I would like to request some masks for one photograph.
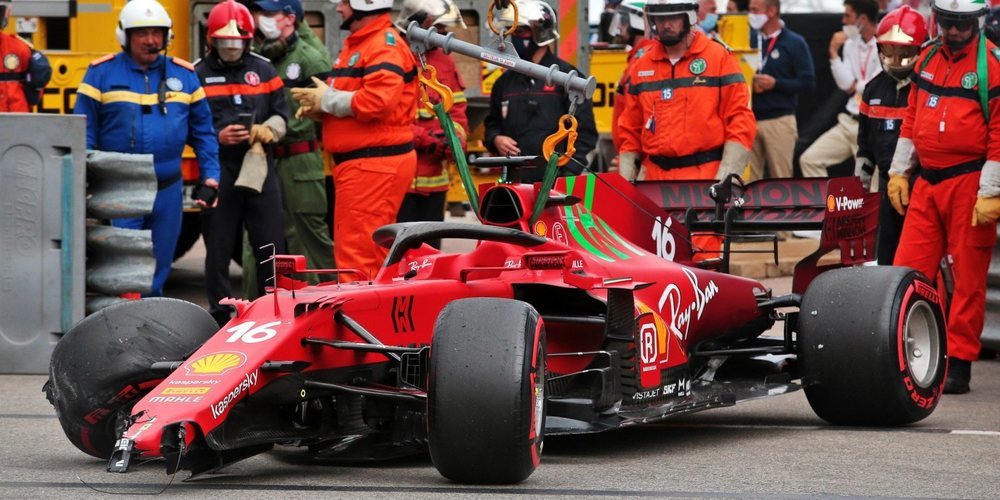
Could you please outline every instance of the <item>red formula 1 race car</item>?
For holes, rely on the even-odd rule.
[[[374,280],[307,286],[293,278],[305,268],[302,256],[275,256],[278,283],[269,294],[253,302],[233,301],[238,315],[220,330],[199,306],[168,298],[121,303],[84,319],[57,344],[45,390],[70,441],[87,454],[109,459],[108,471],[124,472],[141,460],[162,457],[168,472],[204,473],[279,445],[300,447],[320,459],[368,460],[428,451],[439,473],[457,482],[510,483],[526,479],[540,463],[544,435],[597,432],[802,389],[821,418],[838,425],[902,425],[928,417],[938,402],[945,371],[945,335],[938,293],[930,281],[908,268],[855,266],[871,258],[878,199],[863,192],[857,178],[760,181],[743,187],[737,181],[630,184],[613,173],[560,179],[548,193],[536,185],[503,182],[481,186],[478,212],[483,224],[415,223],[384,226],[373,237],[390,252]],[[732,241],[775,239],[766,231],[821,228],[820,251],[797,265],[793,293],[777,297],[759,281],[727,274]],[[690,242],[694,231],[723,235],[722,256],[698,260]],[[476,249],[464,254],[442,253],[422,243],[433,238],[478,239]],[[839,264],[818,268],[819,255],[839,249]],[[778,323],[777,335],[761,336]]]

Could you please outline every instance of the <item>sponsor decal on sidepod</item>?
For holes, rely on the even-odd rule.
[[[223,398],[219,401],[211,405],[213,417],[217,419],[226,412],[229,406],[233,403],[244,393],[249,393],[249,389],[257,384],[259,376],[259,370],[254,370],[253,372],[245,374],[244,379]]]

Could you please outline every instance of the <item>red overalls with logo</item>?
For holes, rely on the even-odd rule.
[[[336,89],[355,92],[351,102],[353,116],[337,117],[325,115],[323,121],[323,139],[325,151],[331,153],[336,163],[333,173],[335,190],[334,255],[337,268],[354,268],[373,278],[381,266],[388,251],[372,242],[372,234],[377,228],[395,222],[398,210],[415,174],[416,163],[411,126],[416,112],[417,74],[415,60],[406,42],[392,25],[388,14],[382,14],[372,23],[348,36],[332,71],[331,86]]]
[[[980,170],[986,160],[1000,161],[1000,65],[994,53],[996,47],[987,41],[988,82],[982,81],[977,72],[978,41],[974,39],[964,49],[954,52],[943,46],[932,51],[926,48],[918,63],[900,138],[912,139],[921,165],[921,170],[912,190],[894,265],[912,267],[930,277],[936,276],[940,260],[946,253],[953,257],[954,291],[947,320],[948,356],[970,361],[978,358],[984,321],[986,279],[993,247],[997,237],[996,224],[971,226],[972,215],[979,188]],[[990,121],[987,125],[978,94],[978,85],[988,85]]]
[[[30,112],[30,106],[25,98],[23,84],[30,64],[31,52],[29,45],[15,36],[0,32],[0,112]]]
[[[450,184],[445,165],[452,154],[439,150],[434,153],[426,151],[422,146],[430,142],[440,142],[439,136],[443,136],[443,129],[434,112],[421,105],[418,109],[418,115],[412,126],[416,146],[418,151],[416,176],[409,191],[411,193],[423,194],[447,191]],[[454,103],[448,114],[451,118],[463,149],[465,148],[468,129],[467,108],[467,100],[464,93],[465,86],[459,74],[452,56],[444,53],[443,49],[431,49],[426,52],[425,59],[427,65],[435,68],[436,74],[439,81],[453,91]],[[441,101],[440,95],[432,89],[428,89],[428,97],[433,104]]]

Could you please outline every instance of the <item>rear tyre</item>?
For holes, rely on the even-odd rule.
[[[542,450],[545,414],[545,336],[543,323],[536,310],[527,303],[513,300],[488,298],[454,300],[439,314],[435,327],[430,359],[428,403],[429,450],[433,463],[443,476],[455,482],[483,484],[515,483],[526,479],[538,466]]]
[[[806,396],[816,414],[830,423],[840,425],[885,426],[909,424],[921,420],[932,413],[940,398],[945,373],[946,339],[941,300],[933,284],[919,273],[909,268],[880,266],[842,269],[824,272],[811,283],[804,296],[798,320],[798,347]]]
[[[155,361],[183,361],[218,330],[217,324],[205,310],[193,303],[167,298],[150,298],[137,301],[126,301],[105,308],[85,318],[64,335],[54,349],[50,363],[49,379],[42,389],[55,409],[64,431],[72,443],[83,452],[98,458],[109,458],[120,432],[117,428],[119,413],[127,413],[136,402],[161,380],[149,369]]]

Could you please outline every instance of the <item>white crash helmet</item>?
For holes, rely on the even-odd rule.
[[[932,7],[936,22],[943,20],[957,22],[962,22],[972,20],[978,20],[978,28],[982,29],[985,22],[986,16],[989,12],[989,2],[981,0],[933,0]]]
[[[532,38],[537,46],[547,46],[557,40],[560,36],[558,32],[558,20],[554,11],[551,6],[540,0],[515,0],[517,11],[517,25],[532,28]],[[506,28],[511,27],[514,23],[514,7],[509,7],[501,13],[500,24]]]
[[[644,11],[647,0],[625,0],[620,3],[616,11],[608,29],[608,34],[613,37],[618,36],[621,32],[621,26],[626,19],[629,27],[640,32],[645,32],[646,24]]]
[[[466,26],[456,5],[449,0],[404,0],[399,13],[394,22],[395,26],[401,31],[405,32],[408,25],[414,21],[421,25],[425,19],[432,19],[432,25],[442,24],[449,26],[460,25],[463,30]]]
[[[353,11],[366,12],[391,9],[393,5],[393,0],[349,0],[349,5]]]
[[[690,27],[697,25],[697,14],[699,6],[695,0],[648,0],[645,6],[645,11],[646,17],[652,29],[653,19],[655,17],[669,16],[683,14],[687,14]],[[973,0],[964,0],[968,2]]]
[[[467,29],[467,26],[457,5],[451,0],[445,0],[449,6],[449,10],[443,15],[438,17],[435,21],[434,25],[442,25],[451,27],[453,26],[457,26],[462,29]]]
[[[162,28],[166,31],[164,43],[168,43],[172,38],[172,20],[163,6],[155,0],[133,0],[126,3],[121,12],[115,34],[120,46],[125,49],[128,42],[127,31],[134,28],[140,28],[155,27]]]

